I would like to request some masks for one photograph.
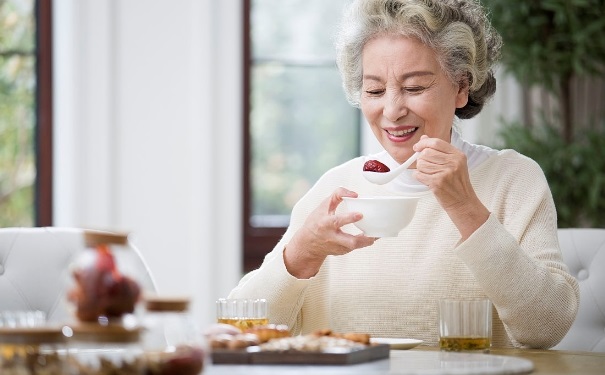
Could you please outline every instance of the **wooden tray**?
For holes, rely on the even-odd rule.
[[[254,351],[254,347],[247,350],[238,350],[216,349],[211,352],[212,362],[215,364],[306,364],[329,365],[346,365],[372,361],[389,357],[390,347],[388,344],[374,344],[358,350],[338,352],[311,352],[289,351],[282,352],[270,351]]]

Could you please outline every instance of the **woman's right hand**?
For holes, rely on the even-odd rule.
[[[344,225],[354,223],[362,218],[361,213],[350,213],[336,214],[336,208],[343,201],[342,197],[358,197],[357,193],[340,187],[321,203],[307,218],[304,224],[294,235],[285,248],[283,254],[285,265],[290,274],[300,279],[305,279],[316,275],[327,255],[344,255],[356,249],[370,246],[375,242],[376,238],[366,236],[362,234],[354,235],[345,233],[340,229]]]

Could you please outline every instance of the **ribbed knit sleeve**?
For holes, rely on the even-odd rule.
[[[298,279],[289,274],[285,267],[282,254],[284,251],[277,248],[267,256],[259,269],[249,273],[242,279],[237,287],[229,294],[229,298],[265,298],[268,302],[268,311],[270,312],[271,322],[278,324],[285,324],[291,327],[295,327],[297,318],[303,303],[305,291],[311,280]]]
[[[493,211],[487,222],[468,239],[454,251],[466,264],[482,289],[494,304],[514,345],[527,347],[548,348],[557,344],[567,332],[575,318],[579,302],[579,290],[576,280],[569,274],[568,269],[562,261],[558,243],[555,207],[546,180],[537,164],[509,150],[500,155],[506,162],[503,169],[515,171],[506,173],[497,166],[478,172],[475,179],[492,179],[491,176],[499,175],[499,181],[491,186],[491,198],[482,187],[477,189],[487,202],[498,209]]]

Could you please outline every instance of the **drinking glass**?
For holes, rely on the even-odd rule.
[[[492,330],[492,305],[489,299],[443,299],[439,301],[439,334],[440,338],[439,343],[440,349],[444,351],[489,352],[491,346]]]
[[[220,323],[230,324],[242,330],[242,331],[255,326],[268,325],[267,302],[265,299],[228,299],[222,298],[216,301],[217,313],[217,321]]]
[[[0,327],[41,327],[45,325],[47,321],[46,315],[43,311],[35,310],[17,310],[13,311],[9,310],[0,311]]]

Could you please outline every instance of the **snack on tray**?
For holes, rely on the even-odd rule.
[[[278,351],[282,352],[287,351],[314,352],[323,352],[333,350],[360,350],[366,348],[364,344],[339,337],[331,336],[318,336],[310,334],[312,335],[306,335],[276,339],[260,345],[261,351]]]
[[[254,334],[259,338],[260,343],[264,343],[270,341],[268,340],[286,337],[290,337],[291,333],[286,325],[282,325],[268,324],[270,325],[258,326],[254,327],[244,330],[244,333],[249,333]]]
[[[219,334],[208,338],[209,344],[212,349],[242,349],[250,346],[254,346],[260,344],[260,342],[257,336],[253,334],[245,333],[234,334],[236,335],[224,334]]]
[[[219,323],[211,326],[205,331],[205,335],[212,349],[240,349],[261,344],[277,338],[290,337],[291,333],[286,325],[279,325],[271,324],[249,328],[243,331],[229,325]]]
[[[319,352],[334,350],[358,350],[363,349],[370,345],[370,335],[365,333],[337,333],[327,329],[319,330],[307,335],[292,336],[287,326],[270,324],[269,325],[253,327],[243,331],[227,330],[217,325],[212,326],[205,332],[211,349],[226,349],[231,350],[244,349],[250,346],[259,346],[261,351],[286,351]]]
[[[250,346],[255,346],[261,344],[257,336],[253,334],[247,333],[241,333],[243,334],[234,335],[231,339],[227,341],[227,349],[242,349],[246,348]]]
[[[210,338],[222,334],[233,335],[243,333],[240,329],[232,325],[223,323],[215,323],[206,328],[203,333],[205,337]]]
[[[346,333],[340,334],[342,333],[336,333],[329,329],[324,329],[318,330],[310,334],[313,336],[320,337],[325,336],[338,338],[342,338],[359,343],[366,345],[370,345],[370,335],[366,333]]]

